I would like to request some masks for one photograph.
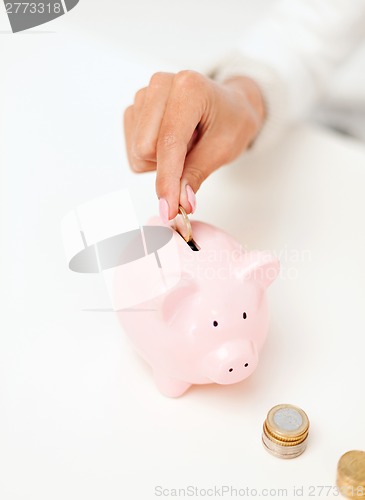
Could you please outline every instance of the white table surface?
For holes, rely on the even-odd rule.
[[[72,13],[46,27],[19,35],[6,34],[5,20],[1,18],[2,74],[0,85],[0,150],[2,165],[1,287],[2,301],[0,324],[0,499],[5,500],[156,499],[156,487],[205,489],[226,486],[238,489],[249,499],[266,488],[273,490],[270,496],[294,497],[293,488],[303,487],[303,498],[335,498],[336,463],[341,454],[351,449],[365,449],[364,355],[365,321],[364,309],[365,255],[364,219],[365,145],[308,125],[293,130],[276,148],[257,157],[247,156],[212,175],[199,192],[195,218],[225,228],[249,248],[270,249],[281,258],[282,275],[269,291],[272,315],[269,335],[257,371],[247,380],[233,386],[196,386],[179,399],[164,398],[155,388],[149,368],[137,357],[112,312],[87,311],[111,307],[100,275],[77,275],[68,270],[64,257],[60,227],[61,216],[78,204],[127,185],[136,203],[141,224],[157,210],[153,174],[135,176],[127,169],[121,126],[122,110],[136,90],[147,82],[151,69],[142,69],[127,44],[117,43],[116,29],[109,38],[98,26],[96,11],[87,19],[87,2],[81,2]],[[287,462],[267,454],[261,444],[261,426],[269,408],[281,402],[297,404],[306,411],[312,424],[307,450],[301,457]],[[188,58],[181,41],[176,44],[181,59]]]

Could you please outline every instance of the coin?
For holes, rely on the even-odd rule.
[[[192,233],[192,229],[190,221],[184,209],[180,204],[179,206],[179,214],[177,215],[172,223],[172,227],[183,237],[186,242],[190,242],[193,238]]]
[[[277,457],[287,459],[294,458],[302,454],[306,447],[306,442],[302,443],[292,446],[288,446],[284,447],[281,445],[274,442],[270,439],[263,433],[262,437],[262,441],[265,448],[268,452]]]
[[[301,408],[287,404],[280,404],[273,407],[268,413],[265,421],[263,427],[262,439],[265,449],[275,456],[282,458],[294,458],[303,453],[306,447],[309,430],[309,420],[306,414]]]
[[[353,450],[347,452],[340,457],[337,468],[337,485],[341,493],[349,498],[354,498],[356,499],[365,498],[365,451]]]

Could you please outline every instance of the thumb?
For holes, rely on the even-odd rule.
[[[187,213],[194,213],[196,206],[196,200],[195,193],[197,192],[201,185],[210,174],[222,165],[218,156],[214,154],[211,147],[200,141],[186,157],[180,183],[180,203]]]

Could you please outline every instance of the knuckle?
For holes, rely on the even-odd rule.
[[[136,173],[142,173],[151,170],[150,164],[149,163],[142,160],[140,160],[137,158],[133,158],[130,165],[131,166],[131,170]]]
[[[125,108],[124,112],[124,116],[126,117],[132,114],[133,110],[133,106],[127,106],[129,107]]]
[[[169,76],[168,73],[162,72],[157,72],[153,74],[150,80],[149,85],[150,87],[157,88],[161,87],[167,80]]]
[[[148,160],[150,160],[155,157],[155,145],[153,142],[144,140],[138,140],[134,143],[133,148],[133,153],[137,159]]]
[[[144,172],[144,168],[137,162],[133,162],[132,164],[131,162],[131,170],[135,173],[139,174]]]
[[[185,87],[193,87],[201,83],[204,78],[201,74],[195,71],[191,70],[185,70],[178,72],[176,75],[176,80],[177,84],[182,86]]]
[[[131,105],[124,110],[123,118],[125,127],[126,126],[127,127],[130,123],[133,116],[133,108]]]
[[[137,105],[143,102],[145,96],[146,90],[146,88],[140,88],[136,93],[134,97],[134,105]]]

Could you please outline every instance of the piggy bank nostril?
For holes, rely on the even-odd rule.
[[[232,372],[233,370],[233,368],[231,368],[230,367],[229,372]]]
[[[245,362],[244,367],[248,367],[248,363],[246,363]]]

